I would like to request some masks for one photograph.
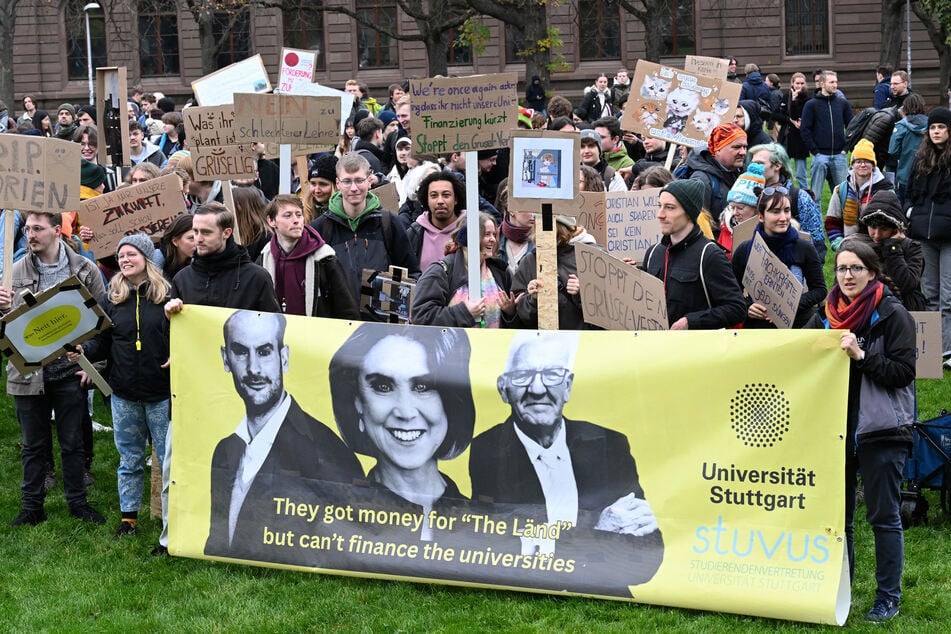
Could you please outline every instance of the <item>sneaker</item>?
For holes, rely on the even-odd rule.
[[[50,491],[55,489],[57,485],[57,477],[55,471],[48,471],[45,476],[44,481],[44,491]]]
[[[92,486],[96,482],[94,477],[89,469],[85,469],[83,475],[83,482],[86,487]]]
[[[47,520],[47,516],[43,510],[21,510],[18,516],[11,521],[11,526],[18,526],[26,524],[33,525],[35,526]]]
[[[103,524],[107,521],[101,514],[86,503],[79,506],[70,508],[70,513],[75,517],[84,521],[89,521],[98,524]]]
[[[169,556],[168,548],[162,545],[158,545],[150,551],[150,556],[155,557]]]
[[[898,604],[892,600],[886,599],[876,599],[872,608],[866,615],[866,620],[874,622],[883,622],[891,619],[898,615],[899,611]]]
[[[117,538],[125,536],[133,536],[137,534],[137,526],[130,522],[122,521],[116,531],[115,530],[115,535]]]
[[[96,421],[92,421],[92,428],[94,432],[112,432],[113,428],[108,426],[102,425]]]

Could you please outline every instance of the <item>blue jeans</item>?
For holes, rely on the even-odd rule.
[[[920,240],[924,261],[924,269],[921,279],[921,286],[929,311],[940,311],[941,315],[943,352],[945,356],[951,355],[951,241]]]
[[[876,599],[886,599],[899,603],[901,596],[901,579],[904,561],[903,534],[900,513],[902,472],[909,448],[906,444],[883,442],[859,444],[855,456],[846,460],[846,533],[851,578],[854,582],[854,523],[857,470],[861,470],[868,521],[873,531],[875,544],[877,592]]]
[[[55,411],[55,426],[60,447],[64,490],[66,500],[70,508],[84,505],[86,501],[86,489],[83,479],[85,453],[83,441],[83,416],[87,408],[86,391],[80,388],[79,378],[44,383],[44,395],[14,396],[17,415],[21,429],[23,446],[22,452],[23,480],[21,485],[23,510],[42,511],[45,497],[44,483],[48,458],[52,453],[51,413]]]
[[[801,188],[809,188],[810,185],[807,174],[807,159],[790,159],[795,162],[795,183]]]
[[[822,199],[824,182],[828,182],[830,186],[830,192],[848,177],[848,167],[845,153],[841,153],[833,155],[815,154],[812,158],[810,181],[810,188],[818,200]]]
[[[119,454],[119,465],[117,470],[118,492],[121,512],[137,512],[140,508],[143,494],[147,439],[150,431],[157,458],[162,461],[165,455],[165,441],[169,423],[170,403],[169,399],[154,403],[130,401],[113,394],[111,401],[115,444]]]

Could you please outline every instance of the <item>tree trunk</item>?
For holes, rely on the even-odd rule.
[[[13,68],[13,39],[14,35],[17,0],[7,0],[0,8],[0,42],[5,42],[0,48],[0,98],[8,107],[10,116],[15,118],[16,105],[14,101]]]
[[[417,20],[420,31],[425,37],[424,42],[427,53],[429,78],[437,75],[448,76],[448,60],[449,44],[448,33],[442,30],[438,31],[429,30],[427,23],[421,20]]]
[[[524,31],[526,46],[530,47],[532,52],[526,61],[525,79],[527,84],[535,74],[540,78],[542,86],[549,86],[551,74],[550,65],[552,61],[552,50],[547,46],[539,46],[539,42],[547,40],[548,36],[548,24],[545,4],[531,2],[524,9]]]
[[[645,59],[651,62],[658,63],[663,52],[663,26],[671,24],[669,15],[669,11],[657,10],[648,12],[644,35]]]
[[[905,0],[882,0],[881,37],[881,49],[879,63],[887,65],[897,70],[900,64],[902,49],[902,37],[904,33],[903,23]]]
[[[935,17],[918,3],[913,1],[912,6],[914,12],[926,29],[939,58],[940,75],[939,82],[939,93],[942,105],[947,97],[947,93],[949,86],[949,75],[951,75],[951,47],[948,43],[949,37],[948,27],[934,20],[940,19]]]
[[[207,11],[203,11],[197,16],[201,54],[202,74],[207,75],[217,70],[217,58],[218,48],[213,29],[213,14]]]

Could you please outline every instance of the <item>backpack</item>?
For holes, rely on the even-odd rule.
[[[802,189],[794,183],[789,186],[789,197],[792,208],[792,217],[798,221],[800,221],[799,206],[798,207],[799,193]],[[818,202],[816,195],[811,189],[805,188],[804,191],[816,202]]]
[[[845,150],[850,153],[855,146],[864,136],[865,131],[872,118],[878,111],[874,107],[870,107],[863,110],[852,118],[846,128],[845,137]]]

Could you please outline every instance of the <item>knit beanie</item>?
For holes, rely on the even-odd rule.
[[[669,183],[661,189],[661,193],[666,192],[674,196],[694,223],[696,223],[701,213],[703,205],[704,189],[703,185],[698,179],[686,179],[676,180]]]
[[[905,219],[898,196],[893,191],[881,190],[874,194],[865,209],[861,212],[859,220],[867,226],[885,223],[895,227],[902,232],[906,230]]]
[[[757,163],[750,163],[746,172],[739,176],[730,191],[727,197],[727,202],[735,202],[752,206],[756,206],[759,198],[756,188],[761,191],[765,186],[764,169],[764,165]]]
[[[336,176],[336,167],[338,159],[334,154],[325,154],[318,157],[311,168],[308,175],[308,179],[317,178],[325,179],[331,182],[335,182]]]
[[[491,158],[497,156],[497,149],[490,149],[488,150],[478,150],[477,155],[478,160],[486,160]]]
[[[96,110],[95,106],[89,105],[88,104],[80,107],[77,111],[77,113],[82,112],[87,113],[92,119],[94,123],[97,121],[97,117]]]
[[[67,110],[71,115],[71,116],[75,117],[76,111],[73,105],[68,103],[62,103],[57,110],[57,116],[61,110]]]
[[[928,124],[929,126],[935,123],[943,123],[951,129],[951,110],[942,107],[938,107],[931,111],[928,116]]]
[[[140,232],[136,232],[123,237],[116,248],[116,258],[120,250],[123,245],[130,245],[138,250],[146,259],[154,261],[156,250],[150,237],[144,233]]]
[[[874,166],[876,163],[874,148],[872,142],[866,139],[860,139],[854,148],[851,159],[853,163],[857,160],[862,159],[871,161]]]
[[[386,110],[380,112],[376,117],[382,122],[384,130],[390,123],[396,120],[396,114],[392,111]]]
[[[720,150],[727,146],[734,140],[740,137],[746,137],[746,134],[742,128],[733,123],[725,123],[717,126],[712,130],[708,139],[708,149],[711,154],[715,154]]]
[[[596,144],[600,149],[602,140],[600,136],[595,130],[591,129],[584,129],[580,131],[580,138],[582,143],[587,140],[588,140]]]
[[[106,176],[106,172],[104,168],[98,164],[86,159],[81,159],[81,185],[94,189],[100,186],[105,180]]]

